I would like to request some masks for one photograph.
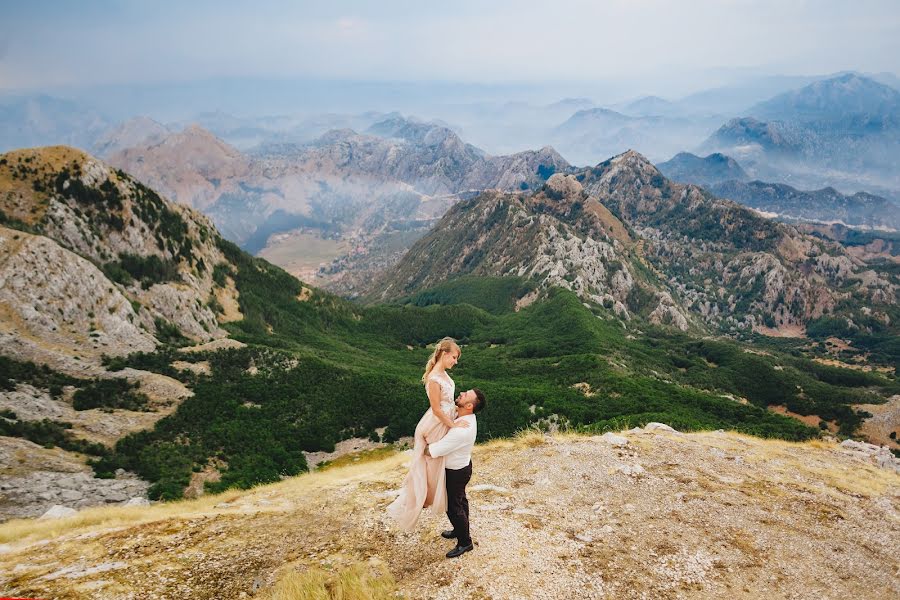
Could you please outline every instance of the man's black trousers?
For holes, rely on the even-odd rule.
[[[472,461],[463,469],[446,469],[446,483],[448,498],[447,514],[457,538],[459,546],[467,546],[472,544],[469,527],[469,507],[465,488],[472,475]]]

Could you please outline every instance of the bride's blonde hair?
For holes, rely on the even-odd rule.
[[[455,352],[459,353],[461,352],[459,347],[453,338],[449,337],[444,337],[435,344],[434,349],[426,364],[425,371],[422,377],[422,382],[427,384],[427,378],[437,362],[444,353],[456,351]]]

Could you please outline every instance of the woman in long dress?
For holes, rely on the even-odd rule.
[[[423,508],[430,507],[436,512],[444,512],[447,508],[447,498],[445,478],[445,457],[434,458],[424,454],[426,445],[438,441],[453,427],[469,427],[466,421],[456,423],[455,386],[447,371],[455,366],[460,356],[460,349],[452,338],[444,338],[436,344],[433,352],[426,365],[422,380],[425,386],[430,406],[416,426],[414,437],[414,446],[409,471],[405,479],[399,495],[387,510],[401,529],[408,531],[414,527]]]

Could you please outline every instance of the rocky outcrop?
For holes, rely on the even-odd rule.
[[[106,504],[123,504],[135,497],[146,497],[149,484],[123,471],[118,472],[115,479],[98,479],[78,457],[58,449],[47,449],[23,439],[0,437],[0,521],[16,518],[39,517],[57,504],[70,510]]]
[[[140,317],[119,286],[110,283],[99,269],[89,261],[60,246],[49,238],[0,227],[0,321],[0,340],[6,354],[52,366],[59,370],[78,372],[98,365],[103,354],[116,356],[138,351],[152,351],[158,342],[149,331],[154,327],[149,312]]]

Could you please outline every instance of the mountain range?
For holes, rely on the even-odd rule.
[[[854,73],[813,83],[801,89],[780,95],[749,109],[744,116],[730,120],[713,133],[698,149],[702,152],[720,152],[735,158],[752,178],[810,188],[831,185],[839,189],[857,191],[861,189],[894,197],[900,189],[900,180],[897,175],[900,157],[900,91]]]
[[[792,227],[774,222],[730,201],[716,199],[699,187],[669,182],[648,160],[631,150],[590,169],[552,176],[545,186],[533,194],[488,193],[455,205],[427,235],[417,242],[400,262],[373,284],[367,297],[378,301],[406,296],[461,275],[522,276],[535,279],[543,287],[565,287],[587,300],[613,309],[622,319],[639,312],[655,323],[671,324],[685,331],[694,323],[729,331],[752,330],[772,332],[798,330],[854,299],[854,315],[864,319],[868,310],[888,321],[898,303],[898,283],[890,273],[877,274],[849,256],[840,246],[800,233]]]
[[[271,235],[298,229],[333,241],[323,257],[326,264],[340,256],[339,243],[358,249],[351,259],[367,267],[390,265],[418,232],[419,236],[461,196],[489,188],[524,189],[538,185],[553,173],[570,167],[551,147],[499,157],[491,156],[461,140],[457,134],[443,125],[393,117],[374,124],[366,133],[334,129],[308,144],[272,144],[259,147],[251,154],[242,153],[198,126],[110,154],[107,160],[172,198],[206,212],[227,237],[255,252],[265,248]],[[340,268],[340,279],[319,273],[319,264],[308,262],[296,271],[308,278],[320,277],[319,285],[333,279],[336,290],[351,293],[357,284],[347,268]],[[288,248],[282,252],[297,254]]]
[[[364,306],[315,289],[223,239],[210,221],[193,209],[170,202],[127,174],[73,148],[49,147],[0,154],[0,348],[0,456],[29,456],[15,471],[0,473],[0,518],[39,515],[55,503],[78,507],[127,501],[129,493],[162,500],[270,482],[307,470],[313,452],[333,452],[341,440],[392,442],[411,432],[420,412],[421,388],[415,383],[432,340],[451,334],[465,346],[466,365],[458,371],[461,381],[477,381],[492,398],[482,433],[487,437],[507,436],[532,423],[604,428],[664,420],[686,429],[728,429],[801,441],[816,436],[819,427],[848,435],[868,425],[866,414],[884,415],[864,435],[890,443],[893,380],[885,374],[824,365],[834,335],[842,336],[841,359],[896,363],[896,270],[869,265],[823,235],[804,234],[691,186],[670,183],[643,157],[631,151],[590,169],[552,175],[531,193],[492,191],[458,202],[373,290],[392,303]],[[799,334],[804,324],[811,339],[770,343],[750,331]],[[753,347],[709,336],[723,331],[755,342]]]
[[[717,196],[730,199],[778,218],[793,221],[838,222],[850,226],[891,230],[900,229],[900,206],[882,197],[867,193],[843,194],[832,188],[809,191],[802,191],[785,184],[750,181],[748,175],[734,159],[718,153],[702,158],[689,153],[680,153],[671,160],[658,164],[659,171],[676,182],[699,184]]]

